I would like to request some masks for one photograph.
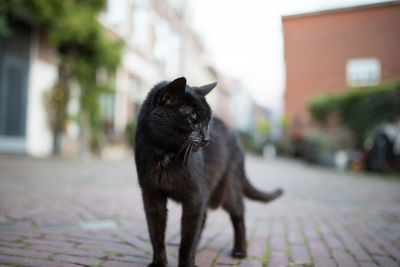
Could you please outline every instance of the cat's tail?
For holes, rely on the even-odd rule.
[[[244,175],[242,180],[243,188],[245,196],[252,200],[254,200],[264,202],[268,202],[273,200],[277,198],[283,194],[283,190],[281,189],[277,189],[270,193],[260,191],[255,188],[249,181],[245,175]]]

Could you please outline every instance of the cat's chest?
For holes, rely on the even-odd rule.
[[[188,189],[193,188],[193,184],[188,182],[192,178],[185,173],[178,169],[160,168],[153,177],[153,186],[162,192],[166,196],[178,201],[181,201],[184,197],[183,192],[188,191]]]
[[[167,164],[168,159],[157,163],[155,168],[153,168],[153,172],[151,176],[151,183],[154,188],[161,191],[166,196],[178,201],[187,198],[187,194],[198,192],[204,185],[202,175],[201,173],[196,172],[196,168],[190,165],[186,166],[183,165],[178,162],[170,162]]]

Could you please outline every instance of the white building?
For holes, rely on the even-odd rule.
[[[113,134],[122,136],[128,122],[134,119],[140,105],[150,88],[160,80],[186,76],[190,85],[199,85],[213,82],[218,78],[204,55],[204,50],[186,19],[186,14],[191,11],[186,0],[170,0],[166,1],[156,0],[109,0],[106,9],[99,15],[99,21],[107,32],[115,38],[121,38],[125,43],[121,64],[115,76],[115,95],[101,97],[102,116],[112,124]],[[58,56],[39,29],[21,23],[12,26],[15,35],[9,39],[0,39],[0,153],[24,153],[35,156],[48,156],[52,150],[52,136],[47,117],[44,100],[44,96],[52,87],[58,78]],[[78,143],[79,129],[77,123],[70,120],[63,144]],[[72,90],[69,110],[74,116],[79,110],[79,90]],[[218,105],[218,89],[208,97],[213,106]]]
[[[39,30],[33,29],[23,23],[11,25],[14,33],[10,39],[0,39],[0,148],[0,152],[13,153],[26,153],[37,156],[43,156],[49,154],[52,149],[52,143],[51,132],[47,123],[47,114],[45,108],[43,96],[45,91],[49,90],[53,85],[58,76],[57,64],[57,59],[52,55],[52,51],[45,41],[44,37]]]

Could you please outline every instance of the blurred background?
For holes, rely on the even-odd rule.
[[[250,152],[271,158],[281,155],[343,170],[388,172],[400,174],[400,1],[329,1],[323,0],[285,1],[171,0],[94,0],[82,1],[2,0],[0,4],[0,154],[24,154],[35,157],[48,157],[52,155],[87,158],[118,159],[130,155],[137,113],[148,91],[157,81],[185,76],[193,86],[218,81],[218,87],[207,97],[214,112],[238,132],[244,146]]]
[[[400,266],[400,1],[344,0],[282,0],[278,1],[238,0],[0,0],[0,264],[19,266],[63,266],[67,263],[77,266],[146,266],[151,262],[152,250],[134,164],[132,148],[137,115],[144,98],[155,83],[185,76],[190,85],[196,86],[218,81],[218,86],[207,97],[213,111],[237,132],[246,151],[246,172],[252,184],[265,192],[280,187],[286,192],[282,197],[268,204],[246,201],[247,259],[237,260],[230,258],[232,239],[229,217],[222,209],[210,212],[196,255],[196,263],[199,267],[226,266],[316,266]],[[178,204],[169,201],[166,240],[169,266],[178,266],[181,210]]]

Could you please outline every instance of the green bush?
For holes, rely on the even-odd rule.
[[[347,126],[353,133],[360,144],[376,126],[382,123],[391,122],[400,116],[400,81],[397,81],[372,87],[362,88],[352,88],[351,90],[337,94],[324,95],[312,100],[309,105],[309,110],[313,119],[319,122],[325,122],[329,114],[338,114],[343,124]]]
[[[242,132],[238,132],[238,136],[240,140],[240,142],[242,146],[246,151],[251,152],[257,154],[261,154],[262,152],[262,144],[261,144],[258,142],[256,140],[253,136],[247,133]]]
[[[337,148],[334,141],[332,137],[322,132],[312,132],[307,134],[302,142],[302,155],[307,161],[321,164],[326,165],[333,165],[333,159],[335,152]]]
[[[80,93],[80,116],[82,125],[87,125],[90,132],[91,147],[98,151],[101,125],[99,98],[108,87],[108,83],[113,84],[112,77],[120,64],[122,50],[124,44],[122,40],[111,37],[103,27],[98,18],[107,2],[106,0],[88,0],[84,1],[60,0],[47,1],[43,0],[1,0],[0,5],[0,38],[8,38],[12,33],[12,22],[20,20],[24,21],[29,20],[30,25],[43,31],[47,40],[58,53],[59,83],[65,83],[62,89],[67,93],[68,85],[73,81],[79,83]],[[99,70],[104,70],[108,73],[106,84],[99,82],[97,78]],[[68,116],[66,108],[56,110],[59,114],[54,118],[64,119]],[[54,139],[61,134],[60,127],[52,127]],[[68,107],[68,97],[63,100],[63,106]],[[61,125],[65,122],[60,121],[52,124]],[[58,103],[53,101],[53,106]],[[53,153],[58,153],[56,148]]]

